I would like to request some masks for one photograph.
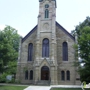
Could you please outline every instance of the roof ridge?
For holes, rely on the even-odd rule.
[[[37,25],[26,35],[23,39],[22,37],[22,42],[23,42],[35,31],[38,25]]]

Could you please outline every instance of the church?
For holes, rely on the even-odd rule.
[[[80,84],[79,77],[79,76],[76,71],[78,69],[73,65],[75,61],[75,51],[73,46],[75,43],[76,42],[74,37],[56,21],[56,9],[57,7],[56,0],[39,0],[39,9],[38,22],[36,26],[23,38],[20,38],[19,49],[19,53],[17,65],[17,69],[16,80],[20,81],[21,83],[28,84],[33,84],[37,85],[41,84],[52,85],[75,85]]]

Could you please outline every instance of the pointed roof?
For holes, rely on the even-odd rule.
[[[37,30],[37,26],[39,25],[37,25],[26,35],[23,39],[22,37],[22,42],[24,42],[31,34]]]
[[[63,27],[57,22],[56,21],[56,26],[57,26],[64,32],[72,39],[75,41],[75,38]]]
[[[56,21],[56,26],[57,26],[66,34],[72,39],[75,41],[75,38],[63,27]],[[24,38],[22,38],[22,42],[23,42],[33,33],[37,30],[38,25],[36,25]]]

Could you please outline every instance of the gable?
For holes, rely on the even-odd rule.
[[[63,27],[57,22],[56,21],[56,26],[61,30],[73,40],[75,41],[75,38]]]
[[[37,24],[26,36],[22,39],[22,43],[23,42],[33,33],[37,30]]]
[[[75,41],[75,38],[63,27],[57,22],[56,21],[56,26],[59,28],[72,39]],[[22,43],[23,42],[33,33],[37,30],[38,25],[36,25],[26,36],[22,39]]]

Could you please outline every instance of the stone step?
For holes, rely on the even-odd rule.
[[[50,85],[50,81],[45,80],[41,80],[37,82],[37,85]]]

